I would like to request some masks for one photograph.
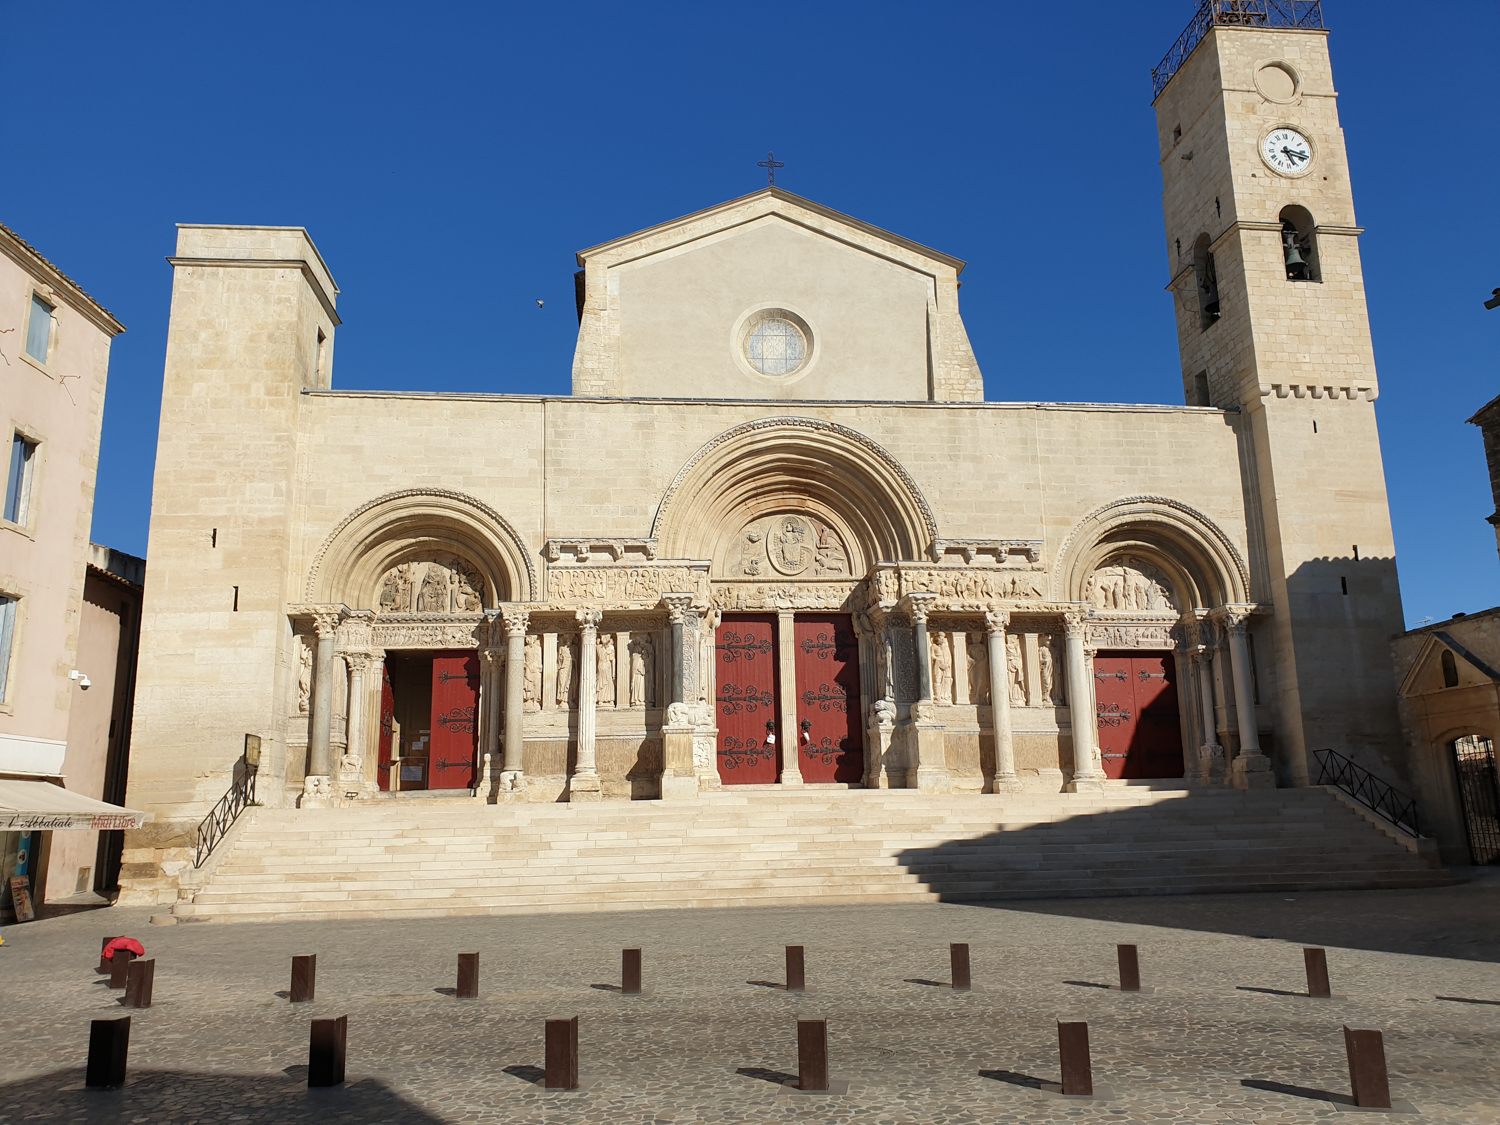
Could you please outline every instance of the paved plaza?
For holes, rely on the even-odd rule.
[[[669,911],[393,921],[148,925],[146,910],[94,910],[7,928],[0,958],[0,1125],[60,1122],[495,1122],[624,1123],[800,1121],[887,1124],[1067,1121],[1293,1123],[1349,1111],[1342,1024],[1383,1030],[1393,1093],[1430,1121],[1491,1123],[1500,1118],[1500,1005],[1439,1000],[1439,995],[1500,1002],[1500,880],[1427,890],[1037,902],[999,907],[941,905]],[[89,1020],[124,1014],[94,968],[103,935],[135,935],[156,959],[155,1007],[133,1013],[128,1085],[117,1093],[82,1089]],[[1059,1101],[1036,1088],[1058,1078],[1055,1020],[1089,1021],[1096,1083],[1112,1088],[1113,1101]],[[796,1075],[796,1017],[828,1019],[832,1077],[851,1082],[846,1096],[799,1096],[780,1087]],[[546,1017],[579,1015],[584,1092],[547,1094],[538,1088]],[[309,1019],[348,1014],[348,1083],[335,1090],[305,1088]],[[1301,943],[1326,945],[1336,1001],[1303,998]],[[1116,942],[1138,943],[1147,995],[1124,995],[1094,986],[1114,980]],[[916,980],[945,981],[949,942],[971,943],[976,993],[959,994]],[[624,946],[643,947],[649,998],[627,998],[597,985],[617,984]],[[317,953],[317,1000],[293,1007],[285,998],[293,954]],[[781,980],[784,944],[806,946],[809,993],[801,997],[753,982]],[[481,998],[462,1002],[451,996],[458,952],[481,951]]]

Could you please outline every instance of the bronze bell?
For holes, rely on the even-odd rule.
[[[1283,235],[1285,256],[1285,263],[1288,279],[1300,280],[1305,278],[1307,274],[1307,264],[1300,254],[1295,231],[1285,231]]]

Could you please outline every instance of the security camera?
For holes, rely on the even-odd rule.
[[[88,690],[91,686],[91,682],[87,676],[79,670],[75,669],[70,671],[69,676],[70,680],[78,682],[79,686],[82,690]]]

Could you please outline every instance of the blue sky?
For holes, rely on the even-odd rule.
[[[962,308],[992,399],[1181,402],[1161,212],[1149,73],[1190,19],[1192,0],[1076,0],[1067,4],[623,4],[151,3],[9,3],[0,6],[8,47],[0,93],[10,127],[0,180],[0,218],[52,259],[130,327],[114,344],[93,538],[144,554],[176,222],[306,225],[342,287],[334,379],[343,388],[567,393],[575,331],[573,251],[745,193],[765,183],[756,162],[775,149],[784,187],[967,260]],[[1500,282],[1499,3],[1326,0],[1324,7],[1352,170],[1382,395],[1377,406],[1408,622],[1500,604],[1500,577],[1480,435],[1463,420],[1500,391],[1500,315],[1480,303]]]

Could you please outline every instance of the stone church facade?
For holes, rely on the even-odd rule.
[[[151,895],[189,864],[195,828],[228,788],[248,735],[259,741],[258,800],[278,806],[322,807],[406,802],[414,819],[434,798],[488,803],[686,799],[733,784],[914,789],[931,793],[1096,792],[1111,778],[1177,778],[1202,786],[1308,785],[1311,751],[1330,745],[1387,773],[1400,748],[1386,640],[1402,623],[1373,403],[1377,393],[1347,171],[1323,31],[1216,26],[1188,51],[1156,99],[1171,284],[1183,354],[1184,406],[990,402],[959,311],[961,261],[774,187],[581,252],[572,396],[356,392],[333,388],[337,285],[304,229],[184,225],[179,232],[154,499],[129,804],[157,815],[130,843],[125,876]],[[1316,151],[1310,169],[1275,170],[1264,138],[1290,127]]]

